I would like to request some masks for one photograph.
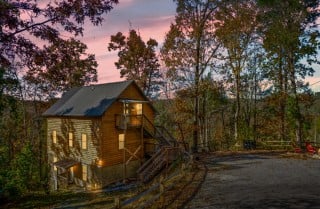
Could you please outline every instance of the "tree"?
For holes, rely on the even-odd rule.
[[[268,82],[263,72],[264,56],[265,53],[260,43],[255,43],[253,49],[255,50],[250,55],[247,65],[243,72],[241,84],[242,88],[242,96],[241,98],[243,102],[242,108],[243,114],[243,123],[244,139],[252,139],[257,142],[258,136],[258,129],[259,124],[261,124],[258,118],[262,115],[260,113],[263,111],[258,103],[261,103],[264,94],[267,89]]]
[[[46,46],[41,50],[37,51],[36,54],[31,54],[26,58],[28,70],[24,78],[30,88],[30,97],[34,97],[38,100],[43,100],[43,98],[49,99],[55,97],[58,93],[67,91],[73,87],[86,85],[97,81],[97,70],[96,72],[97,63],[94,55],[85,53],[87,46],[79,41],[72,38],[67,40],[62,40],[50,46]]]
[[[262,17],[263,37],[263,45],[268,54],[269,65],[273,66],[268,73],[272,81],[275,88],[275,92],[278,96],[281,121],[281,139],[285,141],[288,135],[286,127],[290,120],[295,120],[292,126],[295,132],[296,141],[301,145],[302,139],[303,116],[301,112],[300,105],[301,100],[298,92],[303,88],[301,79],[308,75],[312,75],[314,71],[312,65],[317,62],[317,49],[319,46],[318,36],[319,38],[319,31],[315,28],[316,24],[315,21],[320,14],[317,8],[320,2],[316,0],[307,1],[289,0],[279,2],[275,2],[270,0],[259,0],[264,12]]]
[[[199,119],[200,97],[199,87],[203,76],[214,66],[214,59],[219,47],[216,41],[214,30],[214,14],[217,8],[216,2],[211,0],[186,0],[177,0],[177,13],[175,19],[175,23],[172,24],[169,31],[166,36],[165,42],[161,50],[161,56],[167,68],[167,76],[172,83],[173,88],[177,89],[184,88],[188,88],[193,91],[192,95],[194,100],[193,109],[193,151],[198,152],[199,130]]]
[[[30,143],[28,142],[22,149],[20,153],[18,153],[16,157],[12,163],[12,169],[8,172],[8,176],[7,180],[4,185],[4,191],[9,193],[8,195],[14,197],[22,195],[24,193],[29,190],[34,189],[36,185],[33,184],[38,181],[34,179],[39,176],[35,175],[37,170],[34,168],[38,165],[36,165],[36,159]]]
[[[239,128],[241,109],[241,88],[242,90],[241,82],[242,78],[241,77],[242,72],[246,69],[251,55],[255,49],[253,44],[257,38],[256,33],[257,22],[256,21],[257,11],[254,1],[226,1],[220,4],[219,10],[216,14],[217,21],[217,30],[216,32],[218,39],[222,44],[226,51],[225,55],[222,56],[225,62],[224,66],[232,72],[235,91],[235,101],[236,105],[234,117],[234,138],[236,142],[239,142]]]
[[[214,81],[210,72],[206,77],[204,77],[199,88],[199,92],[201,96],[200,101],[200,116],[199,114],[200,125],[199,129],[200,133],[200,142],[203,146],[203,149],[208,150],[212,150],[213,146],[212,145],[216,142],[218,138],[225,138],[224,134],[224,130],[225,128],[221,122],[222,128],[218,126],[221,124],[217,124],[217,113],[219,113],[221,109],[226,109],[226,97],[222,81],[216,82],[218,81]],[[220,137],[216,137],[219,131],[222,133]],[[218,129],[223,129],[219,130]]]
[[[135,30],[131,29],[127,38],[120,31],[115,35],[111,36],[111,40],[108,46],[108,51],[118,51],[118,56],[119,58],[115,65],[120,71],[121,78],[125,77],[128,80],[135,80],[139,86],[149,98],[156,96],[156,93],[160,91],[161,78],[160,67],[155,50],[158,44],[155,40],[150,38],[145,44],[141,37]]]
[[[59,1],[51,1],[47,3],[39,3],[36,1],[29,1],[25,0],[21,1],[12,1],[0,0],[0,7],[1,30],[0,37],[0,57],[1,65],[2,67],[4,62],[12,64],[21,56],[26,55],[30,52],[39,50],[39,40],[49,43],[57,42],[62,39],[61,36],[61,30],[76,36],[81,35],[84,29],[84,23],[87,18],[95,25],[101,24],[103,20],[102,14],[109,12],[118,1],[116,0],[101,0],[97,1],[93,0],[89,0],[69,1],[65,0]],[[18,60],[23,62],[23,59]]]

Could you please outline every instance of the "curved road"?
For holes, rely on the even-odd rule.
[[[320,209],[320,160],[308,158],[302,158],[298,156],[288,156],[260,154],[239,154],[225,157],[210,156],[201,158],[206,164],[208,168],[208,173],[204,182],[201,188],[197,194],[184,208],[193,209],[199,208],[204,209],[273,209]]]

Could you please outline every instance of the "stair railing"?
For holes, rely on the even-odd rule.
[[[153,137],[155,134],[155,127],[153,123],[144,115],[142,115],[142,120],[143,128],[147,129],[145,130],[148,131]]]
[[[156,175],[158,171],[160,171],[164,166],[169,164],[175,160],[178,158],[176,157],[180,155],[180,149],[176,147],[167,146],[163,146],[147,161],[137,170],[138,175],[139,179],[143,182],[145,182],[149,181],[152,177]]]
[[[155,129],[156,127],[156,132],[158,135],[166,140],[168,145],[173,146],[178,146],[178,144],[175,138],[169,133],[167,129],[162,126],[156,126]]]
[[[164,152],[163,148],[161,148],[148,160],[137,170],[138,176],[141,181],[144,182],[148,181],[157,171],[159,169],[161,169],[163,163],[165,163],[164,160]]]

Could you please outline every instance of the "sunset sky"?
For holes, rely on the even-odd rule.
[[[127,35],[130,27],[140,32],[140,34],[145,41],[151,38],[156,39],[160,45],[162,44],[165,34],[169,30],[170,24],[174,19],[176,6],[173,0],[120,0],[120,3],[109,13],[105,17],[104,23],[100,26],[96,27],[89,25],[86,29],[82,41],[87,44],[89,53],[95,54],[98,65],[98,83],[103,83],[121,80],[119,70],[116,69],[114,62],[118,60],[117,52],[108,52],[107,48],[110,41],[110,36],[115,34],[119,31]],[[320,70],[319,65],[314,67],[316,71],[314,77],[308,77],[306,80],[311,84],[320,81]],[[312,90],[320,91],[320,82],[312,86]]]
[[[150,38],[156,39],[160,45],[164,41],[165,33],[169,30],[170,24],[174,19],[176,4],[171,0],[120,0],[119,4],[115,6],[113,10],[105,16],[105,20],[102,26],[95,27],[91,26],[85,28],[84,36],[81,40],[86,43],[89,49],[88,52],[94,54],[99,65],[98,68],[98,82],[102,83],[121,80],[119,70],[116,69],[114,62],[118,60],[117,52],[109,52],[107,49],[111,35],[115,35],[119,31],[127,35],[131,24],[132,28],[139,31],[144,41],[148,40]]]

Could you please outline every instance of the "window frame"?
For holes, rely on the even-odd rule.
[[[54,130],[52,132],[52,143],[55,144],[57,143],[57,132],[58,131]]]
[[[74,136],[73,138],[74,134],[71,132],[69,132],[68,135],[68,143],[69,147],[73,147],[74,141]]]
[[[137,115],[142,115],[143,113],[143,104],[141,103],[136,103],[135,107],[136,109]]]
[[[82,133],[81,136],[81,149],[86,150],[88,149],[88,138],[86,133]]]

